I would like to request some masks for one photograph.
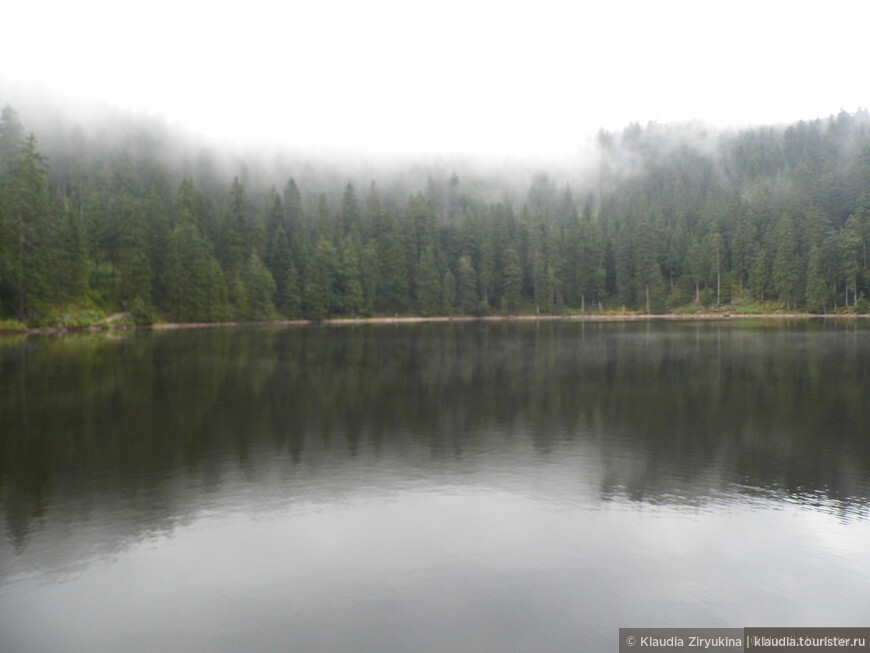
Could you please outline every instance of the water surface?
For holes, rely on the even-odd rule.
[[[0,547],[0,651],[360,651],[614,651],[619,626],[863,626],[870,611],[870,466],[869,331],[857,322],[806,322],[660,323],[525,322],[235,329],[8,340],[0,343],[0,500],[6,525]]]

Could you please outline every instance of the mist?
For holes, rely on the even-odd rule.
[[[774,310],[803,307],[814,312],[862,309],[867,261],[860,255],[870,240],[870,119],[865,109],[797,123],[723,129],[699,121],[631,123],[616,131],[601,129],[568,156],[390,152],[268,143],[243,143],[212,137],[157,115],[95,103],[76,102],[40,88],[8,83],[0,85],[0,105],[5,105],[3,129],[5,212],[18,211],[25,178],[33,189],[30,225],[5,218],[2,248],[6,268],[19,271],[0,280],[0,311],[27,322],[55,321],[57,310],[139,311],[138,321],[256,319],[394,315],[558,314],[631,309],[657,313],[678,310]],[[176,289],[192,255],[210,270],[212,303],[189,312]],[[11,244],[21,238],[38,244],[29,263]],[[22,281],[30,265],[44,271],[28,285]],[[839,266],[821,265],[823,260],[843,260]],[[67,281],[74,260],[75,282]]]

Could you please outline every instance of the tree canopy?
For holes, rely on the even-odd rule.
[[[432,315],[584,311],[613,308],[660,312],[687,305],[724,306],[737,301],[776,302],[784,308],[819,312],[863,309],[870,282],[870,119],[864,110],[791,125],[715,133],[694,125],[630,125],[621,133],[600,133],[597,173],[557,181],[544,172],[529,177],[524,199],[510,179],[461,178],[456,173],[433,167],[422,184],[408,184],[400,173],[384,168],[376,179],[336,181],[327,173],[318,181],[300,167],[311,188],[290,172],[277,186],[269,184],[287,165],[242,161],[230,172],[205,150],[172,158],[184,148],[132,120],[127,140],[103,142],[97,133],[42,145],[10,106],[0,113],[0,314],[37,324],[69,306],[91,306],[180,322],[400,314]]]

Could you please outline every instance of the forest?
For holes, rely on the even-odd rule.
[[[7,103],[0,116],[0,319],[30,326],[85,325],[119,312],[134,323],[252,321],[350,316],[565,314],[606,311],[795,310],[813,313],[866,312],[870,269],[870,117],[865,110],[779,126],[718,130],[698,125],[629,124],[621,133],[600,131],[597,138],[594,171],[570,171],[559,178],[546,170],[529,171],[518,190],[516,176],[500,178],[498,170],[464,173],[433,165],[367,167],[332,169],[309,159],[256,154],[231,156],[183,137],[153,117],[125,113],[109,128],[55,116],[34,126]]]

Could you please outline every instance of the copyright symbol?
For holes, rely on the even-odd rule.
[[[633,636],[628,636],[626,639],[626,644],[631,647],[633,647],[636,643],[636,638]]]

